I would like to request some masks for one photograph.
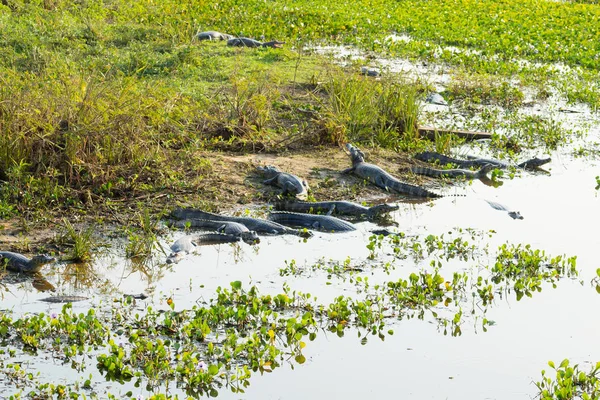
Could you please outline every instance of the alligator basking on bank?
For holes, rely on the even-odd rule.
[[[440,178],[463,178],[469,180],[485,178],[487,173],[495,169],[496,167],[492,165],[485,165],[478,171],[474,171],[463,169],[451,169],[443,170],[430,168],[428,167],[414,166],[410,168],[410,171],[416,174],[423,175],[431,177]]]
[[[398,210],[400,208],[396,205],[380,204],[368,207],[355,203],[347,201],[325,201],[321,202],[280,202],[275,204],[275,209],[281,211],[285,211],[305,213],[326,213],[326,215],[335,214],[353,216],[351,217],[361,218],[365,217],[369,219],[377,218],[383,214]]]
[[[353,224],[332,216],[297,213],[282,211],[274,211],[269,214],[269,220],[277,222],[285,225],[305,227],[325,232],[345,232],[357,230],[356,229]]]
[[[549,157],[541,159],[536,157],[528,160],[516,165],[513,165],[501,160],[470,157],[468,160],[464,160],[446,156],[440,153],[427,151],[414,155],[419,160],[431,163],[435,163],[436,162],[442,165],[449,164],[449,163],[454,164],[461,168],[479,168],[490,165],[498,169],[505,169],[513,166],[517,168],[528,169],[535,169],[550,162],[551,158]]]
[[[345,146],[349,153],[352,163],[352,167],[341,172],[344,174],[352,173],[368,181],[385,190],[415,197],[430,198],[439,198],[443,195],[436,194],[421,187],[402,182],[388,173],[378,166],[364,162],[364,153],[349,143]]]
[[[274,166],[269,165],[262,167],[263,166],[256,167],[268,178],[262,182],[283,189],[282,195],[288,194],[296,197],[300,199],[306,199],[308,194],[309,187],[307,182],[295,175],[283,172]]]
[[[8,251],[0,251],[0,270],[4,268],[9,271],[18,272],[31,273],[38,272],[44,265],[56,260],[55,258],[45,254],[37,255],[30,259],[29,259],[21,254]]]
[[[267,42],[261,42],[257,40],[249,38],[243,37],[238,37],[236,38],[232,38],[227,41],[227,46],[244,47],[248,47],[253,48],[262,47],[281,48],[285,42],[281,42],[276,40]]]
[[[251,231],[244,225],[237,222],[227,221],[218,221],[195,218],[177,221],[176,221],[171,225],[178,228],[193,228],[214,229],[216,232],[240,237],[245,243],[256,243],[260,241],[258,235],[255,231]]]
[[[234,38],[234,36],[232,35],[226,34],[216,31],[206,31],[204,32],[199,32],[195,35],[195,39],[200,40],[229,40]]]
[[[311,237],[313,233],[303,230],[291,229],[275,222],[263,219],[248,217],[237,217],[220,215],[196,209],[186,208],[188,209],[178,208],[171,213],[175,218],[182,219],[194,219],[194,218],[211,220],[216,221],[228,221],[237,222],[245,226],[250,230],[260,233],[277,235],[278,234],[291,234],[303,237]]]

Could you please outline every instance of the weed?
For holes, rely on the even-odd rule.
[[[496,104],[508,109],[513,109],[519,107],[524,99],[524,95],[520,89],[513,86],[507,81],[498,82],[497,77],[489,75],[459,75],[454,76],[448,90],[451,98],[457,100],[462,100],[465,107],[469,104]]]
[[[341,144],[349,142],[363,142],[384,147],[398,149],[405,149],[418,138],[418,128],[417,124],[420,112],[420,104],[418,100],[418,91],[416,86],[407,82],[377,81],[372,81],[365,78],[336,73],[331,75],[325,87],[327,95],[326,100],[321,100],[323,113],[319,122],[322,128],[320,141],[324,143]]]
[[[138,224],[135,230],[129,230],[128,241],[126,248],[126,256],[130,258],[135,258],[144,259],[150,257],[153,251],[157,249],[162,250],[157,237],[158,226],[162,213],[157,216],[152,214],[150,208],[139,205],[138,207],[143,209],[137,213]]]
[[[69,252],[62,258],[65,260],[82,263],[92,260],[94,246],[94,240],[93,236],[95,231],[95,227],[91,225],[82,230],[76,230],[69,220],[63,219],[63,227],[64,232],[58,240],[70,248]]]
[[[542,380],[535,383],[539,391],[539,395],[540,400],[569,399],[579,398],[586,399],[595,399],[600,397],[600,362],[596,363],[589,372],[582,371],[577,364],[571,366],[568,359],[564,359],[557,368],[553,361],[549,361],[548,364],[555,372],[556,377],[553,379],[546,375],[546,371],[542,369]]]

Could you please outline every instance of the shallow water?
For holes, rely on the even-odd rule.
[[[399,202],[400,209],[391,215],[398,226],[387,228],[420,238],[431,234],[456,237],[456,228],[471,228],[480,235],[473,243],[482,250],[488,245],[491,260],[498,245],[524,243],[543,250],[550,255],[577,256],[578,279],[559,280],[556,290],[546,283],[543,291],[517,301],[513,295],[497,299],[485,316],[496,323],[483,333],[479,321],[466,315],[461,336],[444,335],[432,320],[387,321],[395,333],[382,341],[371,335],[366,345],[361,345],[355,330],[348,330],[344,338],[323,332],[303,350],[308,361],[303,365],[285,365],[269,374],[253,376],[245,395],[219,391],[222,398],[298,399],[307,397],[361,399],[368,395],[377,398],[400,397],[414,399],[530,399],[538,392],[532,382],[539,379],[549,360],[560,362],[564,357],[581,364],[600,360],[600,351],[595,345],[600,332],[600,321],[593,316],[600,305],[600,297],[589,283],[600,266],[597,255],[600,244],[600,198],[595,179],[600,173],[597,160],[571,157],[572,146],[551,154],[552,162],[544,167],[550,174],[522,171],[513,179],[503,178],[501,187],[487,186],[478,181],[468,184],[432,189],[450,196],[422,203]],[[355,232],[339,234],[317,233],[309,240],[291,236],[262,237],[259,245],[250,246],[245,244],[204,246],[175,265],[165,266],[163,253],[145,264],[136,264],[124,259],[124,244],[116,242],[107,254],[100,256],[88,267],[59,264],[43,270],[45,277],[59,294],[88,296],[90,300],[72,304],[75,311],[84,311],[95,305],[105,306],[123,294],[147,293],[150,297],[137,303],[141,312],[148,305],[166,309],[166,298],[172,298],[177,310],[186,309],[214,297],[217,286],[228,287],[231,281],[241,280],[245,287],[256,285],[262,294],[281,292],[285,282],[294,290],[312,293],[324,305],[340,294],[354,296],[357,290],[345,277],[328,277],[326,272],[309,268],[316,262],[331,260],[341,262],[350,257],[352,265],[360,265],[372,283],[404,279],[412,272],[429,268],[429,260],[393,259],[387,247],[378,252],[374,263],[368,260],[369,252],[366,246],[376,225],[363,221]],[[7,284],[0,307],[15,314],[60,312],[62,305],[39,302],[49,293],[37,291],[31,280],[16,284]],[[93,366],[81,374],[49,358],[43,360],[31,359],[30,370],[41,372],[43,380],[71,382],[92,372],[98,381],[103,381]],[[582,114],[556,114],[574,127],[592,124],[588,136],[577,144],[599,152],[600,129],[594,116],[584,109]],[[449,277],[455,271],[471,271],[479,267],[478,261],[443,261],[442,276]],[[505,212],[492,209],[485,200],[495,201],[521,213],[524,220],[513,220]],[[293,260],[304,272],[298,275],[281,276],[279,270]],[[98,384],[113,394],[123,393],[132,388],[114,383]],[[522,112],[545,114],[557,110],[555,103]],[[161,240],[165,250],[184,232],[176,232]],[[382,260],[394,262],[389,275],[379,265]],[[5,393],[14,390],[7,381],[0,387]]]

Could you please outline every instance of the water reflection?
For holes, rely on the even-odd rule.
[[[23,285],[24,290],[29,284],[34,289],[40,292],[52,291],[55,290],[55,286],[48,281],[42,274],[38,272],[31,274],[3,271],[0,275],[0,285],[4,286],[8,291],[8,285]]]

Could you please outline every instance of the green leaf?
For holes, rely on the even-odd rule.
[[[299,364],[303,364],[306,360],[305,356],[304,356],[301,354],[295,357],[295,361]]]
[[[230,284],[232,288],[237,290],[241,290],[242,286],[242,282],[240,281],[233,281],[235,282],[231,282]]]
[[[217,375],[219,370],[218,366],[214,364],[211,364],[208,368],[208,373],[211,375]]]

